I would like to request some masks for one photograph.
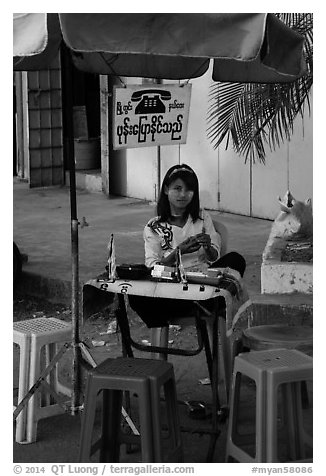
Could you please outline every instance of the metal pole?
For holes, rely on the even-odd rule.
[[[156,198],[158,201],[160,191],[161,181],[161,146],[157,146],[157,189]]]
[[[73,387],[71,408],[72,416],[77,412],[80,405],[80,369],[79,365],[80,361],[79,336],[79,245],[77,211],[76,186],[74,148],[74,141],[72,137],[71,143],[69,160],[70,164],[69,176],[70,178],[70,194],[71,216],[71,236],[72,280],[71,308],[72,316],[72,341],[73,363],[73,368],[72,381]]]
[[[158,202],[160,192],[161,182],[161,146],[157,146],[157,184],[156,195],[156,199]],[[154,81],[158,84],[162,84],[163,83],[161,79],[158,79]]]
[[[72,72],[72,67],[71,63],[68,59],[67,51],[64,52],[67,54],[63,54],[65,69],[65,80],[66,88],[65,104],[67,109],[65,118],[68,141],[68,159],[69,173],[70,195],[71,221],[71,255],[72,277],[71,309],[72,315],[72,347],[73,357],[72,380],[72,388],[71,411],[72,415],[76,414],[80,405],[80,361],[81,355],[79,346],[80,342],[79,335],[79,251],[78,228],[77,210],[76,189],[75,162],[74,141],[73,118],[73,106],[72,101],[73,95]]]
[[[72,290],[71,301],[72,323],[72,341],[73,363],[73,368],[72,379],[73,387],[71,409],[73,415],[77,412],[80,405],[80,369],[79,365],[80,361],[79,336],[79,259],[78,226],[78,221],[72,210],[71,219],[71,244],[72,266]],[[76,197],[75,194],[75,188],[70,183],[71,199],[72,208]]]

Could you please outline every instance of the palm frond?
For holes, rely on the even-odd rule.
[[[277,13],[278,18],[305,37],[304,48],[304,55],[307,66],[307,74],[292,83],[263,84],[253,83],[215,83],[210,86],[209,104],[207,118],[207,134],[215,150],[226,138],[226,149],[232,143],[234,150],[247,161],[248,158],[264,162],[266,156],[264,144],[268,146],[270,150],[275,150],[285,140],[290,140],[293,133],[293,125],[298,114],[303,115],[305,106],[310,110],[309,96],[313,82],[313,16],[309,13]]]

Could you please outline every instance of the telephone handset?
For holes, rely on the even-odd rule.
[[[135,102],[140,101],[135,110],[135,114],[161,113],[165,113],[166,108],[162,100],[171,100],[171,94],[169,91],[157,89],[147,89],[145,90],[140,90],[133,93],[131,97],[131,101]]]

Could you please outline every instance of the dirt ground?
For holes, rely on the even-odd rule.
[[[178,407],[182,427],[189,429],[182,433],[184,446],[184,463],[201,463],[206,461],[209,439],[208,435],[197,429],[210,429],[211,387],[201,381],[207,377],[207,371],[204,352],[196,356],[189,358],[170,355],[169,359],[174,365],[179,403]],[[25,445],[14,443],[13,452],[14,463],[28,462],[43,463],[55,462],[66,463],[78,462],[79,441],[81,425],[81,415],[73,416],[68,413],[41,420],[38,425],[38,438],[36,443]],[[110,306],[105,312],[95,315],[85,323],[81,331],[81,338],[89,347],[90,352],[95,361],[99,363],[107,358],[121,355],[121,343],[120,334],[116,332],[114,315]],[[39,317],[55,317],[71,322],[71,309],[64,304],[52,303],[43,299],[15,294],[14,299],[13,312],[15,321]],[[252,381],[243,381],[243,402],[239,419],[241,432],[248,435],[252,432],[255,419],[255,386]],[[182,328],[176,327],[169,332],[172,345],[191,346],[195,345],[195,329],[191,327]],[[132,336],[139,341],[149,340],[149,331],[139,318],[131,312],[130,317]],[[214,463],[225,463],[226,422],[221,422],[219,426],[221,432],[217,442],[214,457]],[[206,415],[200,421],[189,416],[189,407],[184,403],[190,400],[201,401],[206,405]],[[72,356],[67,352],[62,359],[59,372],[64,383],[71,381]],[[17,346],[14,346],[14,401],[18,390],[18,372],[19,352]],[[140,452],[136,451],[129,453],[122,451],[121,462],[140,462]],[[283,461],[287,461],[285,440],[286,436],[280,433],[279,451]],[[305,426],[311,434],[312,416],[312,406],[304,411]],[[219,386],[221,403],[227,403],[221,382]],[[133,405],[130,414],[137,425],[137,408]],[[136,356],[148,358],[149,354],[134,351]],[[95,431],[99,431],[101,422],[97,421]],[[254,447],[251,442],[248,448],[252,452]],[[248,437],[248,442],[252,440]]]
[[[207,434],[196,433],[199,421],[189,417],[188,408],[185,402],[192,400],[204,402],[208,417],[210,412],[211,392],[210,386],[205,380],[208,376],[204,352],[190,358],[179,356],[170,356],[169,360],[174,366],[179,403],[178,407],[182,426],[189,428],[191,432],[183,433],[183,438],[186,449],[185,462],[205,462],[209,442]],[[81,421],[79,416],[72,416],[68,414],[41,420],[38,425],[38,439],[36,443],[25,445],[14,443],[13,456],[13,462],[77,462]],[[119,332],[115,331],[115,319],[110,307],[104,312],[98,313],[86,321],[81,331],[81,339],[89,348],[90,352],[96,363],[99,363],[107,358],[121,356],[121,340]],[[55,303],[39,298],[15,294],[14,299],[13,312],[15,321],[39,317],[55,317],[71,323],[71,312],[70,307],[63,304]],[[192,327],[187,327],[183,329],[176,327],[171,329],[169,338],[171,344],[179,346],[196,347],[196,330]],[[135,340],[146,342],[149,338],[149,331],[146,325],[128,308],[131,331]],[[63,383],[71,382],[72,356],[68,350],[60,361],[59,370]],[[214,461],[219,462],[224,462],[225,433],[226,425],[223,423],[216,447]],[[19,350],[18,346],[14,346],[14,402],[17,397],[18,389],[18,376]],[[140,455],[139,451],[137,454],[124,454],[125,461],[136,462]],[[205,417],[200,423],[200,428],[210,428],[210,419]],[[149,358],[150,354],[135,350],[135,356]],[[133,414],[133,419],[137,423],[137,410]],[[65,446],[64,441],[69,438],[69,445]],[[204,384],[200,382],[203,378]]]

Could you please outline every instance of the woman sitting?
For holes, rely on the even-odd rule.
[[[180,250],[185,271],[195,271],[206,272],[208,267],[231,268],[243,276],[246,265],[244,258],[238,252],[232,252],[220,257],[221,237],[215,230],[212,220],[208,212],[200,208],[198,179],[194,171],[186,164],[172,166],[166,174],[162,184],[161,191],[157,206],[157,216],[148,222],[144,230],[145,256],[145,265],[150,268],[157,264],[171,267],[176,264],[178,250]],[[129,301],[131,306],[149,327],[161,327],[166,325],[175,317],[189,315],[194,312],[193,302],[185,300],[141,297],[129,295]]]

